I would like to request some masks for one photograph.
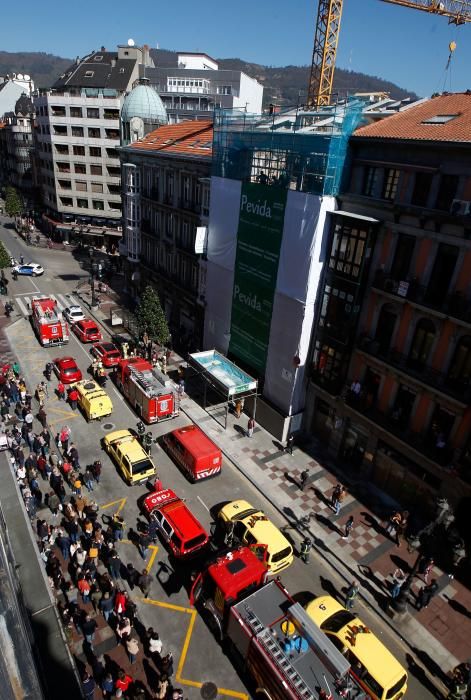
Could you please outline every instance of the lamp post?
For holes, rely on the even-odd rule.
[[[90,258],[91,262],[91,277],[90,281],[91,285],[91,307],[95,309],[98,305],[98,301],[96,295],[95,284],[95,280],[99,267],[98,263],[94,259],[94,252],[93,247],[90,246],[89,251]]]

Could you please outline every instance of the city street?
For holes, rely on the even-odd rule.
[[[135,590],[133,596],[138,605],[139,619],[146,627],[152,625],[159,633],[166,651],[174,653],[177,686],[183,687],[185,696],[192,700],[200,697],[202,684],[210,681],[219,687],[219,697],[249,697],[247,688],[227,658],[223,654],[200,617],[190,608],[186,592],[173,577],[170,586],[161,564],[169,564],[166,548],[161,544],[151,550],[150,556],[145,563],[129,537],[118,546],[123,563],[131,562],[139,571],[147,565],[154,579],[148,601],[144,601],[139,591]],[[18,358],[28,386],[32,389],[43,379],[45,364],[56,357],[73,356],[80,367],[85,379],[91,361],[90,346],[80,343],[72,332],[69,344],[53,349],[42,348],[35,337],[27,317],[28,305],[35,294],[54,295],[62,308],[79,300],[75,293],[78,283],[88,280],[88,274],[70,252],[25,246],[13,229],[3,226],[6,220],[3,216],[0,220],[0,238],[14,258],[24,255],[25,262],[34,261],[44,266],[45,274],[39,278],[20,277],[15,283],[7,269],[9,298],[15,302],[12,323],[6,330],[12,351]],[[116,429],[135,428],[137,417],[110,380],[105,388],[112,400],[114,409],[110,417],[100,422],[87,423],[80,411],[72,411],[69,405],[58,400],[53,390],[58,380],[53,377],[45,407],[51,429],[56,433],[65,423],[72,429],[72,440],[78,448],[82,467],[99,458],[103,465],[102,479],[95,491],[87,496],[96,499],[102,513],[120,512],[126,523],[126,532],[136,531],[141,514],[137,502],[146,491],[146,486],[128,487],[122,480],[115,466],[100,446],[105,434]],[[164,451],[155,444],[152,455],[162,482],[184,498],[190,509],[209,530],[212,519],[210,509],[224,501],[243,498],[264,510],[278,526],[286,525],[279,514],[230,461],[224,460],[222,475],[199,484],[190,484]],[[301,600],[328,592],[343,599],[344,580],[317,555],[313,554],[307,566],[298,559],[282,576],[283,582],[293,595]],[[428,679],[420,673],[412,673],[408,658],[410,651],[375,612],[359,603],[358,611],[365,623],[372,628],[409,671],[409,688],[407,696],[419,700],[440,696]],[[178,418],[150,428],[154,437],[189,423],[189,419],[182,413]],[[0,459],[7,463],[7,453]],[[300,539],[295,535],[295,545]]]

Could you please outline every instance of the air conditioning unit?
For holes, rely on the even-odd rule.
[[[451,205],[450,210],[451,213],[456,216],[465,216],[470,214],[471,206],[471,202],[466,200],[454,199]]]

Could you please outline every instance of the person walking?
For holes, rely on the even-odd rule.
[[[63,382],[59,381],[57,387],[57,395],[59,400],[65,400],[65,384],[64,386]]]
[[[69,391],[68,398],[71,407],[74,412],[77,408],[77,405],[79,396],[77,391],[74,387]]]
[[[401,568],[397,568],[394,572],[392,576],[393,582],[392,580],[391,597],[394,600],[399,596],[402,586],[406,580],[406,576]]]
[[[96,620],[92,618],[88,613],[81,625],[81,628],[84,636],[87,643],[92,647],[93,645],[94,636],[97,625]]]
[[[44,431],[46,429],[47,423],[47,416],[46,412],[42,406],[41,407],[38,412],[37,416],[40,423]]]
[[[301,472],[300,477],[300,490],[304,492],[306,486],[309,479],[309,471],[306,469]]]
[[[429,582],[429,577],[435,564],[433,557],[425,557],[419,562],[418,573],[423,575],[425,583],[428,584]]]
[[[310,538],[306,537],[301,543],[300,550],[300,557],[306,565],[309,563],[310,552],[312,547],[312,542]]]
[[[95,694],[96,684],[94,679],[86,671],[82,677],[82,689],[85,700],[93,700]]]
[[[146,560],[149,553],[149,548],[151,539],[147,532],[143,532],[139,534],[138,547],[142,559]]]
[[[104,592],[103,596],[99,602],[99,608],[106,622],[108,622],[110,616],[113,611],[114,607],[114,599],[111,597],[109,592]]]
[[[290,434],[287,440],[286,445],[284,449],[284,454],[289,453],[292,457],[293,453],[294,435]]]
[[[93,476],[97,484],[101,483],[100,482],[101,475],[102,465],[100,460],[95,460],[92,465],[92,470]]]
[[[420,612],[423,608],[427,608],[429,604],[433,597],[437,594],[438,590],[438,584],[436,579],[432,579],[431,583],[427,586],[423,586],[419,591],[417,598],[417,608]]]
[[[358,594],[359,590],[358,582],[354,580],[349,587],[346,592],[345,601],[345,608],[350,611],[353,607],[355,599]]]
[[[116,550],[111,550],[110,559],[109,557],[108,566],[111,576],[113,580],[117,580],[121,578],[121,569],[122,563],[120,559]]]
[[[354,517],[350,516],[345,524],[345,533],[342,537],[342,539],[344,539],[348,540],[353,529],[354,523]]]
[[[252,439],[255,426],[255,421],[253,417],[250,417],[248,421],[247,432],[247,436]]]
[[[125,643],[130,663],[133,664],[136,662],[137,656],[139,652],[139,645],[137,640],[135,636],[131,635],[126,641]]]
[[[342,502],[345,497],[345,490],[344,486],[338,483],[333,490],[331,498],[331,507],[334,511],[336,515],[339,515],[341,507]]]

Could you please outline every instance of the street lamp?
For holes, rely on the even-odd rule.
[[[101,267],[94,259],[94,251],[90,245],[89,252],[91,263],[91,277],[90,281],[91,285],[91,307],[95,308],[99,306],[98,300],[96,295],[95,284],[95,280],[98,273]]]

